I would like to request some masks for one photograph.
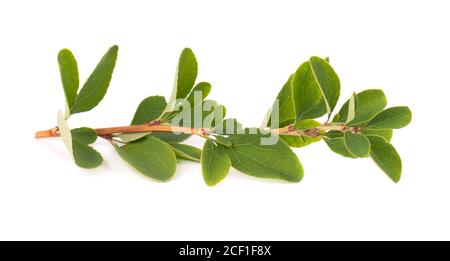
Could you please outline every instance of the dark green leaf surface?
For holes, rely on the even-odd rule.
[[[202,152],[199,148],[184,144],[172,143],[167,143],[171,146],[175,153],[178,158],[180,158],[188,160],[195,161],[199,162],[201,158],[201,152]]]
[[[405,106],[400,106],[398,107],[392,107],[385,110],[376,115],[367,125],[366,127],[370,129],[397,129],[402,128],[406,126],[410,123],[412,116],[411,112],[409,108]]]
[[[96,150],[77,139],[73,139],[72,143],[73,151],[73,156],[76,164],[80,167],[90,169],[90,168],[94,168],[100,165],[103,161],[103,159],[100,153],[96,151]]]
[[[387,103],[385,95],[383,91],[378,89],[368,89],[370,90],[365,90],[357,94],[357,104],[355,113],[355,117],[347,123],[350,126],[357,126],[372,119],[378,113],[383,110]],[[349,100],[347,100],[333,120],[333,122],[341,122],[343,123],[347,122]]]
[[[295,122],[296,117],[295,113],[295,109],[292,90],[292,81],[293,75],[291,75],[281,90],[278,94],[276,99],[278,100],[278,111],[275,102],[272,108],[272,113],[278,113],[279,128],[284,127]],[[269,119],[267,126],[271,126],[271,119]]]
[[[369,130],[363,130],[362,133],[367,136],[377,136],[381,137],[387,141],[390,142],[392,138],[393,134],[393,130],[391,129],[381,129],[373,130],[367,129]]]
[[[154,179],[164,181],[168,180],[174,175],[176,167],[176,157],[171,147],[167,144],[156,138],[151,137],[147,137],[138,141],[130,143],[120,147],[117,145],[114,146],[119,155],[127,162],[137,170],[143,174]]]
[[[70,108],[71,114],[88,111],[95,107],[102,100],[106,93],[110,82],[117,58],[118,50],[118,46],[112,46],[106,53],[102,58],[83,86],[78,95],[74,103]]]
[[[192,50],[186,47],[182,52],[180,56],[177,71],[176,87],[177,85],[176,94],[176,99],[185,99],[191,91],[196,79],[198,70],[198,66],[196,58]]]
[[[217,184],[226,177],[229,171],[231,164],[230,158],[228,156],[219,145],[216,145],[211,139],[206,139],[203,148],[201,157],[202,171],[203,177],[206,184],[210,186],[213,186]]]
[[[303,177],[303,168],[299,160],[286,143],[280,139],[273,145],[262,145],[261,142],[263,135],[257,134],[243,134],[239,135],[230,135],[229,140],[233,145],[230,147],[223,147],[225,151],[231,159],[232,166],[238,170],[246,174],[257,177],[266,178],[279,179],[294,182],[299,182]]]
[[[377,136],[368,136],[371,144],[371,149],[370,156],[376,163],[394,182],[398,182],[401,178],[402,166],[401,158],[393,146],[382,138]]]
[[[222,145],[229,147],[233,145],[232,144],[226,137],[217,135],[218,136],[214,136],[215,138],[215,142]]]
[[[327,108],[322,94],[320,89],[314,76],[309,62],[305,62],[298,68],[294,75],[292,79],[292,90],[294,103],[295,107],[296,117],[297,120],[317,118],[327,113]]]
[[[102,163],[103,159],[101,155],[97,151],[91,147],[86,144],[89,143],[93,140],[95,141],[91,131],[93,129],[85,128],[74,129],[75,136],[72,138],[72,132],[69,127],[66,120],[60,111],[58,113],[57,118],[57,122],[60,135],[64,142],[69,152],[72,156],[75,162],[79,167],[88,168],[93,168],[98,166]]]
[[[97,134],[95,130],[91,128],[86,127],[82,127],[80,128],[72,129],[71,131],[72,139],[75,139],[82,143],[86,144],[90,144],[95,142],[97,138]]]
[[[58,55],[58,61],[61,79],[67,104],[69,108],[73,105],[77,96],[77,92],[79,87],[79,79],[77,62],[70,50],[66,49],[62,49]]]
[[[368,139],[365,135],[361,134],[353,133],[349,132],[345,132],[344,135],[344,139],[345,145],[348,151],[356,157],[367,157],[369,156],[370,148],[370,144]]]
[[[331,150],[336,153],[341,155],[342,156],[350,158],[355,158],[355,156],[349,152],[346,146],[345,145],[344,138],[342,137],[338,137],[334,138],[324,137],[323,139]]]
[[[330,115],[336,105],[340,95],[340,81],[337,75],[334,70],[328,62],[323,59],[319,57],[311,57],[309,61],[312,69],[312,72],[323,95],[328,113]]]
[[[196,106],[195,101],[195,96],[196,94],[199,95],[200,100],[197,101],[200,102],[204,100],[209,94],[211,90],[211,84],[206,82],[200,82],[193,88],[186,99],[191,105],[191,108],[194,108]],[[201,105],[201,103],[197,104],[200,105]]]
[[[162,96],[151,96],[144,99],[139,105],[136,111],[133,119],[130,125],[136,125],[145,124],[157,119],[163,112],[167,105],[165,98]]]

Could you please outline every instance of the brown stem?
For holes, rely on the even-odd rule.
[[[187,134],[192,134],[205,137],[205,136],[209,135],[209,130],[202,128],[195,128],[181,127],[166,125],[144,124],[145,125],[122,126],[117,127],[99,128],[95,129],[98,136],[105,137],[111,137],[111,135],[119,133],[134,133],[158,131],[159,132],[177,132]],[[271,129],[270,132],[277,135],[300,136],[305,136],[316,137],[319,135],[319,131],[335,130],[340,131],[358,131],[353,128],[340,124],[334,125],[327,123],[317,127],[302,131],[294,129],[292,125],[277,129]],[[59,132],[57,128],[53,128],[48,130],[37,131],[35,134],[35,138],[59,137]]]

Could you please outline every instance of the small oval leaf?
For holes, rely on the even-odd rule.
[[[371,149],[370,156],[375,162],[394,182],[398,182],[401,178],[402,166],[401,158],[393,146],[382,138],[377,136],[368,136],[371,144]]]
[[[256,177],[278,179],[285,180],[291,182],[299,182],[303,177],[303,168],[297,156],[285,142],[280,139],[273,145],[262,145],[261,142],[263,135],[257,134],[238,134],[236,135],[230,135],[229,140],[233,145],[230,147],[223,147],[225,151],[231,159],[232,166],[243,173]]]
[[[158,118],[163,112],[167,105],[165,98],[162,96],[151,96],[144,99],[139,105],[132,120],[131,125],[139,125],[149,123],[154,120]]]
[[[412,116],[411,112],[409,108],[405,106],[401,106],[397,107],[392,107],[385,110],[376,115],[367,125],[367,129],[397,129],[402,128],[408,125],[411,121]]]
[[[122,158],[142,174],[157,180],[165,181],[169,179],[174,175],[176,167],[176,158],[175,154],[170,146],[164,142],[156,138],[150,137],[146,137],[141,140],[129,143],[123,146],[114,145],[115,149]]]
[[[201,157],[202,171],[203,177],[206,184],[210,186],[214,186],[224,179],[228,173],[231,165],[231,161],[227,154],[223,151],[222,147],[215,144],[212,140],[206,138],[203,148]]]
[[[174,151],[177,157],[180,158],[188,160],[200,162],[201,156],[201,152],[202,152],[199,148],[192,146],[184,144],[172,143],[168,143],[168,145],[170,145]]]
[[[79,87],[79,79],[77,62],[74,56],[70,50],[66,49],[62,49],[58,55],[58,61],[61,79],[67,104],[69,108],[73,105],[77,96],[77,92]]]
[[[370,143],[368,139],[365,135],[357,133],[345,132],[344,135],[344,139],[345,145],[349,152],[355,156],[356,157],[367,157],[369,156],[370,148]]]
[[[106,93],[109,85],[116,62],[118,51],[118,46],[112,46],[106,53],[102,58],[83,86],[78,95],[74,103],[70,108],[70,111],[72,114],[77,113],[88,111],[95,107],[102,100]]]

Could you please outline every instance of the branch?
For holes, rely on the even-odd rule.
[[[210,129],[202,128],[194,128],[182,127],[167,125],[159,125],[159,121],[157,124],[153,123],[140,125],[126,126],[99,128],[95,129],[98,136],[105,137],[110,137],[114,134],[123,133],[132,133],[151,132],[155,131],[160,132],[174,132],[186,134],[191,134],[206,137],[211,133]],[[320,126],[305,130],[297,130],[294,126],[290,125],[282,128],[274,129],[270,129],[270,133],[278,135],[318,137],[321,131],[330,131],[332,130],[344,132],[348,131],[353,132],[359,132],[361,129],[354,127],[349,127],[343,124],[337,124],[325,123]],[[35,138],[39,138],[60,137],[59,132],[57,127],[51,129],[38,131],[35,134]]]

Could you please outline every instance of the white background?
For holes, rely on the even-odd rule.
[[[224,1],[43,1],[1,1],[0,6],[0,110],[1,114],[0,209],[0,239],[153,240],[410,240],[450,239],[450,196],[448,120],[450,59],[450,8],[447,1]],[[90,112],[72,116],[70,126],[102,127],[128,124],[138,103],[145,97],[157,94],[169,96],[173,83],[174,72],[180,51],[185,47],[193,48],[199,63],[199,79],[213,83],[211,97],[228,107],[228,116],[237,118],[247,126],[258,126],[285,80],[309,56],[330,56],[332,64],[340,76],[342,89],[339,106],[355,91],[371,88],[383,88],[390,106],[409,105],[413,112],[413,121],[408,127],[395,132],[393,142],[403,159],[403,176],[399,184],[392,183],[370,159],[347,159],[331,152],[323,142],[296,151],[306,170],[302,183],[294,184],[252,178],[233,170],[223,182],[212,189],[203,183],[199,164],[187,162],[179,163],[175,178],[169,183],[155,182],[130,169],[103,140],[94,145],[104,155],[105,163],[95,170],[84,170],[75,166],[60,139],[34,140],[34,131],[54,127],[57,110],[65,109],[56,58],[59,48],[70,48],[77,57],[82,81],[87,77],[107,48],[115,43],[120,46],[118,62],[108,93],[100,105]],[[191,139],[189,143],[201,146],[201,139]]]

